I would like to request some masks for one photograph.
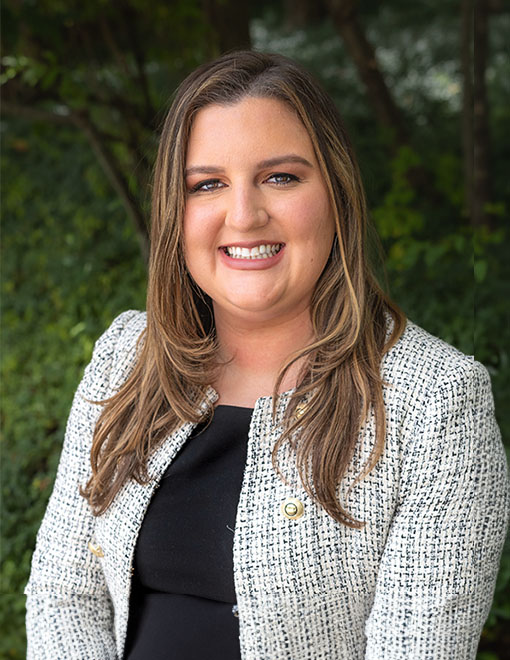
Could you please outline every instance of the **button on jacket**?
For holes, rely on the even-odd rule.
[[[272,421],[272,398],[260,397],[254,407],[234,536],[234,572],[242,660],[464,660],[475,657],[480,632],[490,607],[508,514],[507,465],[494,415],[489,375],[483,366],[409,322],[403,336],[382,360],[387,426],[385,451],[373,471],[345,496],[374,444],[374,421],[369,417],[362,430],[356,455],[338,493],[353,516],[366,522],[364,529],[350,529],[331,518],[303,491],[289,447],[279,449],[279,464],[289,483],[285,485],[272,468],[271,450],[279,435],[289,393],[280,396],[276,420]],[[122,658],[126,634],[134,548],[144,513],[160,477],[193,430],[193,423],[183,424],[154,451],[149,462],[150,484],[126,483],[104,515],[95,518],[78,490],[89,478],[91,439],[101,407],[86,401],[106,398],[124,382],[135,364],[137,339],[145,326],[145,314],[129,310],[118,317],[97,343],[73,402],[55,486],[39,533],[27,589],[28,659],[110,660]],[[213,402],[218,396],[210,387],[205,398]]]

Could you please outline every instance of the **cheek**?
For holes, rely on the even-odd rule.
[[[321,253],[325,250],[329,253],[334,238],[335,228],[330,206],[328,202],[318,204],[316,199],[310,199],[300,205],[293,216],[294,222],[293,226],[296,232],[299,232],[302,238],[310,247]]]
[[[211,248],[214,244],[214,239],[215,233],[214,226],[208,214],[194,209],[185,213],[183,224],[183,229],[184,241],[186,248],[186,253],[192,254],[204,249]]]
[[[200,215],[194,210],[186,210],[183,221],[183,232],[185,240],[187,244],[193,243],[200,234],[199,229],[201,222]]]
[[[187,269],[195,283],[206,293],[210,295],[209,287],[216,268],[216,246],[218,242],[217,226],[211,214],[203,209],[194,208],[185,212],[183,223],[184,258]]]
[[[312,232],[320,227],[323,229],[331,224],[331,207],[327,196],[322,189],[315,187],[310,189],[307,193],[295,198],[292,202],[292,209],[288,208],[287,210],[294,223],[304,231],[308,230]]]

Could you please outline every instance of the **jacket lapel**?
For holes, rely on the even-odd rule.
[[[104,556],[101,560],[104,573],[114,605],[115,615],[115,628],[119,657],[122,657],[124,644],[127,630],[134,552],[139,532],[146,510],[164,472],[193,431],[195,424],[188,422],[182,425],[162,442],[152,454],[148,462],[149,484],[140,484],[132,479],[125,484],[107,511],[97,519],[95,538],[103,550]],[[217,399],[217,393],[209,387],[200,408],[203,410]]]

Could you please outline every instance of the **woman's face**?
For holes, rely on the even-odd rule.
[[[329,256],[334,238],[334,223],[328,195],[308,133],[300,121],[284,103],[274,99],[249,97],[233,105],[209,105],[198,112],[191,129],[186,162],[187,199],[184,220],[185,257],[188,269],[198,286],[212,298],[216,316],[224,314],[254,322],[292,318],[309,307],[313,290]]]

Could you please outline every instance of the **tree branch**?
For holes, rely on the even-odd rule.
[[[103,15],[100,19],[100,23],[101,31],[105,41],[109,48],[119,68],[124,74],[127,80],[131,80],[131,73],[126,58],[118,46],[116,42],[109,24],[106,18]]]
[[[134,225],[137,237],[139,242],[142,255],[146,263],[148,262],[149,248],[148,232],[146,222],[140,207],[137,201],[131,193],[126,179],[120,169],[114,157],[102,139],[100,134],[93,125],[85,113],[75,113],[74,118],[76,125],[79,126],[86,136],[101,165],[112,185],[121,199],[126,210]]]
[[[490,154],[489,105],[486,82],[486,74],[488,50],[488,11],[487,0],[475,0],[474,7],[473,36],[473,143],[474,150],[473,191],[472,221],[475,225],[490,224],[490,217],[485,208],[491,199],[490,181]]]
[[[473,119],[473,79],[472,75],[473,67],[473,0],[461,0],[461,29],[460,36],[461,58],[461,69],[463,78],[462,97],[462,132],[465,204],[469,217],[473,218],[473,182],[474,160]]]
[[[239,0],[225,0],[221,3],[216,0],[202,0],[202,6],[210,26],[212,27],[216,37],[216,46],[220,53],[227,52],[236,49],[249,49],[251,45],[249,30],[250,7],[248,2],[239,2]]]
[[[9,101],[3,100],[0,107],[2,114],[29,119],[35,121],[40,121],[56,123],[66,125],[74,125],[75,123],[74,119],[71,114],[62,114],[34,107],[25,106],[20,104]]]
[[[488,0],[488,12],[492,14],[508,13],[510,8],[509,8],[508,4],[505,4],[505,0]]]
[[[377,117],[380,123],[391,130],[395,137],[396,144],[400,146],[409,142],[404,119],[389,90],[379,67],[374,48],[369,42],[357,17],[357,0],[326,0],[334,24],[342,38],[349,53],[367,90]]]
[[[79,128],[85,135],[106,175],[122,202],[127,213],[134,225],[136,234],[144,261],[148,263],[149,247],[148,231],[144,216],[138,202],[129,190],[128,183],[113,155],[106,144],[105,136],[94,127],[86,113],[72,111],[67,114],[61,114],[34,107],[30,107],[3,100],[1,108],[2,113],[12,116],[25,118],[34,121],[48,121],[64,125],[73,125]]]
[[[133,20],[133,13],[132,8],[125,6],[120,14],[124,23],[132,47],[133,53],[137,68],[137,80],[144,99],[145,107],[145,119],[146,123],[151,129],[155,128],[154,123],[155,109],[151,97],[149,85],[145,70],[145,58],[141,48],[136,27],[136,20]]]

